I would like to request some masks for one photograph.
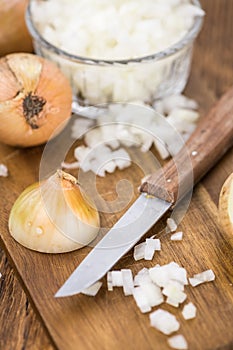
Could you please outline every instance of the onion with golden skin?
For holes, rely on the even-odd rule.
[[[219,216],[221,225],[225,232],[231,237],[233,242],[233,172],[226,180],[222,187],[220,194],[219,201]]]
[[[1,25],[0,36],[0,56],[15,52],[33,52],[32,40],[27,28],[25,21],[25,12],[28,4],[28,0],[0,0],[0,21]]]
[[[32,54],[22,53],[17,53],[8,55],[0,59],[0,141],[9,145],[25,147],[38,145],[46,142],[55,131],[55,135],[63,129],[71,114],[72,93],[69,81],[55,64],[41,57]]]
[[[100,223],[99,218],[99,214],[95,206],[82,190],[74,177],[60,170],[42,183],[35,183],[24,190],[13,205],[9,219],[9,231],[15,240],[27,248],[41,252],[48,253],[62,253],[72,251],[80,248],[88,244],[95,239],[98,233]]]

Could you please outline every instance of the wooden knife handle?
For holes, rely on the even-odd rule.
[[[139,190],[173,203],[182,198],[187,192],[191,190],[190,185],[190,179],[193,175],[192,185],[197,183],[224,154],[233,144],[233,87],[227,92],[221,98],[213,107],[206,116],[202,118],[198,124],[196,129],[180,152],[168,162],[165,166],[154,173],[142,183]],[[192,167],[187,167],[187,154],[190,156]],[[177,169],[182,169],[182,171],[177,171]]]

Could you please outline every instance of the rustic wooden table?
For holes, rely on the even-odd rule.
[[[203,29],[195,45],[194,56],[191,75],[186,91],[187,95],[198,100],[202,114],[233,84],[233,0],[202,0],[202,5],[206,12],[206,16]],[[0,270],[3,276],[0,282],[0,349],[6,350],[51,349],[55,348],[51,339],[42,323],[40,318],[34,311],[21,285],[12,268],[4,251],[0,250]],[[233,171],[233,151],[231,150],[225,156],[217,166],[203,179],[201,187],[197,196],[203,196],[202,191],[208,193],[211,204],[211,213],[215,212],[221,185],[229,173]],[[226,332],[225,341],[220,344],[222,349],[233,349],[233,335],[231,337],[233,320],[231,316],[231,323],[226,325]],[[4,161],[5,157],[9,160],[9,153],[13,158],[16,151],[2,145],[0,145],[0,161]],[[226,264],[229,268],[228,272],[232,274],[232,264],[228,250],[229,260]],[[147,342],[141,349],[152,349]],[[218,335],[212,334],[213,339],[216,335],[216,343],[219,349],[218,339]],[[28,152],[40,152],[40,147]],[[208,345],[205,349],[215,349],[215,347]],[[120,341],[118,345],[113,348],[117,349],[121,347]],[[193,334],[192,337],[198,337],[198,334]],[[210,316],[206,315],[206,323]],[[156,349],[160,350],[160,347],[155,345]],[[5,213],[2,207],[1,212]],[[12,188],[9,188],[9,194]],[[222,318],[223,314],[218,316]],[[210,342],[207,344],[214,344]]]

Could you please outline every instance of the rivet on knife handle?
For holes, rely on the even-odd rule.
[[[217,104],[213,107],[207,115],[201,119],[196,129],[186,144],[186,151],[183,149],[171,160],[162,168],[148,178],[141,186],[140,191],[150,194],[167,201],[173,203],[182,198],[190,190],[190,184],[189,177],[193,175],[193,181],[195,185],[224,154],[233,144],[233,87],[228,92],[224,94]],[[185,167],[185,159],[187,156],[187,150],[190,155],[193,173],[192,175],[190,167]],[[182,164],[184,169],[178,179],[177,165]]]

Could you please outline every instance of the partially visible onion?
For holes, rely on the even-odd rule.
[[[63,128],[71,113],[72,92],[68,81],[55,64],[35,55],[24,53],[18,53],[5,56],[0,61],[0,140],[4,143],[15,146],[22,146],[22,147],[39,145],[47,141],[55,131],[57,133]]]
[[[0,56],[15,52],[33,52],[32,40],[30,35],[27,29],[25,21],[25,13],[28,2],[28,0],[1,0],[0,7],[0,21],[1,25],[0,38]]]
[[[11,210],[9,220],[9,229],[10,233],[15,240],[27,248],[40,252],[49,253],[62,253],[72,251],[80,248],[88,244],[95,239],[99,230],[99,214],[94,204],[86,195],[83,191],[75,178],[71,175],[58,170],[54,175],[40,183],[36,183],[30,186],[23,191],[14,204]],[[94,290],[85,291],[90,294],[96,290],[93,286]]]
[[[233,238],[233,172],[226,180],[222,187],[219,199],[219,216],[221,225],[224,230],[229,236]]]

